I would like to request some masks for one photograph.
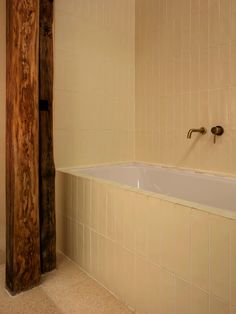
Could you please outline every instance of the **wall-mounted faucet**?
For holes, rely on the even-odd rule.
[[[207,133],[207,129],[203,127],[202,127],[198,129],[195,129],[193,128],[188,131],[187,136],[188,139],[191,139],[192,133],[196,132],[201,134],[203,135]]]

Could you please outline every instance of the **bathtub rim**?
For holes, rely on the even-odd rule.
[[[150,197],[180,205],[211,214],[234,220],[236,220],[236,211],[234,212],[230,210],[209,206],[195,202],[191,202],[183,199],[174,197],[167,195],[149,191],[130,186],[126,184],[122,184],[115,181],[100,178],[90,175],[83,174],[79,173],[74,173],[71,171],[75,170],[91,168],[102,166],[126,165],[135,165],[140,164],[148,166],[148,165],[140,162],[138,163],[129,162],[131,163],[126,163],[122,163],[108,164],[88,166],[84,166],[60,168],[56,169],[56,172],[59,172],[69,174],[75,177],[80,177],[89,180],[93,182],[97,182],[105,184],[129,191],[130,191]],[[186,172],[197,173],[221,177],[230,178],[236,178],[231,176],[225,175],[214,174],[205,172],[201,172],[184,168]],[[166,168],[178,170],[183,170],[182,168],[163,166],[163,168]],[[157,164],[154,165],[157,167]]]
[[[63,171],[61,172],[68,171],[78,169],[86,169],[98,167],[115,166],[129,166],[142,165],[152,167],[159,167],[161,168],[187,172],[206,175],[211,176],[215,176],[223,178],[236,179],[236,173],[219,172],[211,170],[206,169],[194,168],[182,167],[180,166],[170,165],[159,163],[153,163],[142,161],[122,161],[118,162],[109,162],[105,163],[93,164],[76,165],[65,167],[59,167],[55,169],[58,171]]]

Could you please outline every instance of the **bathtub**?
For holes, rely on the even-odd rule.
[[[121,164],[95,167],[58,169],[57,174],[56,203],[57,211],[57,237],[58,249],[80,266],[86,272],[131,308],[140,313],[176,313],[214,313],[215,309],[221,309],[222,313],[232,313],[236,310],[236,179],[233,178],[141,164]]]

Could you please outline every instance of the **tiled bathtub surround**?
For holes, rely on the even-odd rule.
[[[98,179],[74,176],[67,173],[57,172],[57,209],[58,247],[86,271],[115,294],[120,299],[140,313],[195,314],[215,313],[232,314],[236,312],[236,221],[192,208],[159,199],[144,193],[133,191],[121,186],[104,182]]]
[[[189,168],[236,174],[236,81],[236,0],[136,0],[136,154],[136,160],[180,166]],[[225,133],[214,146],[210,130],[214,125],[222,125],[225,129]],[[208,134],[201,136],[194,135],[190,141],[186,139],[187,132],[190,128],[203,126],[208,129]]]

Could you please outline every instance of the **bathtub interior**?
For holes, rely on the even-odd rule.
[[[132,163],[128,164],[111,165],[81,168],[73,168],[66,171],[74,175],[81,175],[93,177],[133,187],[141,190],[160,194],[187,201],[204,205],[215,208],[223,209],[232,211],[236,211],[236,178],[226,177],[200,173],[198,172],[182,170],[174,168],[147,165],[138,163]]]

